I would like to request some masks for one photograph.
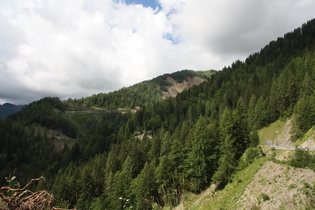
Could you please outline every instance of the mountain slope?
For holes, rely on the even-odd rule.
[[[100,93],[86,98],[75,100],[69,100],[69,102],[73,102],[87,106],[95,106],[104,108],[109,109],[116,109],[120,108],[129,109],[139,106],[141,107],[143,104],[148,103],[160,101],[162,99],[169,96],[175,97],[179,93],[194,85],[198,85],[210,78],[215,72],[214,70],[204,71],[200,71],[185,70],[177,72],[170,74],[165,74],[156,78],[136,84],[130,87],[124,88],[113,92],[107,93]]]

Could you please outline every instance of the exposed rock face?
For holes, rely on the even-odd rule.
[[[42,136],[40,137],[46,137],[52,141],[54,151],[57,152],[61,152],[64,148],[66,145],[70,150],[73,146],[72,139],[60,132],[56,130],[48,129],[38,125],[34,124],[31,126],[27,128],[32,129],[34,129],[35,134],[38,134]]]
[[[176,82],[172,77],[168,77],[167,80],[173,86],[168,87],[168,91],[167,92],[163,92],[163,99],[167,98],[168,97],[176,97],[177,94],[182,92],[187,89],[195,85],[199,85],[203,82],[207,80],[206,79],[199,77],[188,77],[187,80],[186,80],[181,83]]]

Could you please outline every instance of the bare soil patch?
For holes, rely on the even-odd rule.
[[[293,118],[290,118],[285,124],[281,130],[278,130],[276,131],[278,135],[277,136],[278,145],[280,146],[284,146],[289,147],[293,146],[293,142],[290,140],[292,135],[291,133]]]
[[[176,82],[172,77],[167,77],[167,81],[172,85],[169,87],[167,92],[163,92],[163,94],[162,98],[164,99],[168,97],[176,97],[177,94],[182,92],[187,89],[195,85],[199,85],[203,82],[207,80],[206,79],[199,77],[187,77],[187,80],[186,80],[181,83]]]
[[[300,147],[307,148],[315,148],[315,134],[313,133],[309,138],[300,145]]]

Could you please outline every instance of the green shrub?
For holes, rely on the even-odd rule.
[[[291,189],[296,188],[298,186],[295,184],[290,184],[288,188]]]
[[[248,148],[244,153],[240,159],[239,164],[239,170],[241,170],[243,169],[252,163],[255,159],[260,157],[263,156],[263,152],[261,148],[262,147],[256,147],[254,148]]]
[[[315,155],[310,154],[309,152],[305,150],[297,149],[293,158],[291,159],[290,164],[291,165],[295,167],[305,168],[309,168],[313,170],[315,170],[315,162],[314,164],[315,159]]]
[[[270,198],[267,194],[263,193],[261,193],[258,197],[259,201],[261,199],[264,201],[270,200]]]

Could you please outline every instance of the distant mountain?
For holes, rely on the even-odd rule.
[[[16,105],[8,103],[4,103],[6,104],[0,105],[0,119],[5,119],[7,116],[19,111],[27,105]]]

